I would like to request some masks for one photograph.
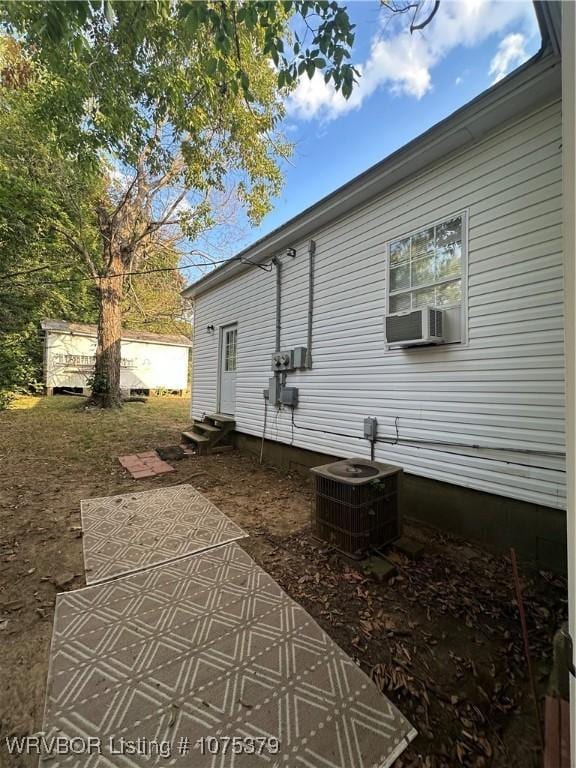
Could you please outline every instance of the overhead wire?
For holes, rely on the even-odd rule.
[[[268,272],[272,270],[272,265],[265,263],[261,264],[242,257],[231,257],[233,258],[205,262],[196,264],[191,264],[174,267],[157,268],[145,270],[132,270],[95,276],[79,276],[75,278],[70,278],[58,280],[49,280],[34,284],[16,282],[11,285],[14,287],[40,287],[50,285],[59,285],[72,284],[80,282],[93,282],[102,279],[108,279],[118,277],[180,271],[187,269],[194,269],[238,261],[241,263],[260,268]],[[0,281],[9,278],[10,274],[6,276],[0,276]],[[41,271],[39,267],[37,271]]]

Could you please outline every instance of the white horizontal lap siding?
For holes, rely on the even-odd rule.
[[[314,295],[313,370],[289,374],[288,385],[299,387],[300,401],[292,422],[290,410],[269,409],[266,437],[320,452],[344,456],[369,455],[369,445],[362,437],[364,416],[378,417],[380,436],[390,442],[376,444],[376,459],[402,465],[409,472],[463,486],[554,507],[564,506],[564,381],[562,287],[560,103],[554,103],[444,160],[314,234],[316,246]],[[384,340],[387,241],[466,209],[468,213],[468,343],[434,348],[386,351]],[[263,391],[271,374],[270,358],[274,348],[275,276],[255,269],[198,297],[196,350],[201,379],[195,383],[195,414],[216,406],[218,337],[203,334],[202,325],[239,322],[238,353],[237,427],[240,431],[261,436],[263,423]],[[296,242],[297,259],[282,255],[282,349],[306,344],[308,281],[308,246]],[[395,445],[396,431],[404,442]]]
[[[275,330],[275,274],[255,268],[234,281],[228,282],[218,290],[207,293],[195,302],[195,325],[192,412],[194,418],[201,418],[204,413],[214,412],[218,405],[218,376],[220,327],[238,322],[236,399],[237,405],[236,420],[238,429],[249,432],[257,431],[258,420],[261,422],[264,399],[262,393],[271,375],[271,358],[274,350]],[[211,333],[206,328],[213,325],[215,330]],[[255,415],[250,415],[256,409]]]

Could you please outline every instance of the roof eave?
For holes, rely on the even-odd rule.
[[[437,124],[384,159],[237,254],[232,260],[214,270],[181,292],[186,298],[195,298],[252,267],[238,259],[247,259],[255,263],[261,263],[321,228],[333,220],[382,193],[392,186],[422,170],[448,154],[482,138],[486,133],[503,123],[560,94],[559,57],[547,46],[518,69]]]

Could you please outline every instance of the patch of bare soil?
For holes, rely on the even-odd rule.
[[[427,544],[423,556],[415,562],[391,551],[398,572],[388,582],[380,583],[312,538],[308,524],[312,499],[309,482],[301,477],[258,465],[254,459],[236,452],[174,461],[177,472],[167,476],[133,482],[117,463],[116,456],[174,443],[187,419],[184,405],[181,412],[168,405],[150,422],[141,410],[133,417],[79,416],[68,406],[45,422],[47,433],[40,436],[43,420],[11,412],[2,422],[4,445],[0,450],[0,591],[0,765],[15,768],[27,763],[5,753],[5,736],[31,734],[41,726],[50,637],[56,592],[84,586],[79,508],[79,499],[190,482],[250,533],[240,544],[272,575],[373,678],[416,727],[420,735],[397,762],[398,768],[416,767],[493,766],[500,768],[538,766],[537,741],[509,560],[489,556],[474,547],[417,526],[406,531]],[[549,669],[553,634],[566,615],[566,588],[563,580],[545,573],[524,575],[531,644],[541,688]]]

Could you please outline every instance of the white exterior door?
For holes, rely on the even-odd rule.
[[[221,329],[220,348],[219,395],[218,402],[218,409],[220,413],[231,415],[235,415],[236,389],[237,349],[238,328],[237,324],[226,326]]]

